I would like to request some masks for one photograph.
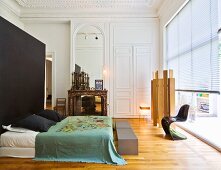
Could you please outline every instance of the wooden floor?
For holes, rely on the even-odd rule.
[[[123,156],[126,160],[128,164],[124,166],[118,166],[102,164],[80,163],[70,163],[48,162],[33,161],[32,159],[5,158],[0,158],[0,169],[5,170],[10,169],[29,170],[34,169],[49,170],[60,169],[58,170],[85,169],[108,170],[129,169],[134,170],[157,169],[167,169],[171,170],[186,169],[200,170],[205,169],[212,170],[217,169],[221,169],[221,153],[217,151],[201,141],[179,129],[179,131],[186,135],[188,139],[179,141],[173,141],[164,136],[164,131],[160,128],[154,127],[149,123],[143,119],[129,119],[130,122],[139,140],[139,155],[131,156]]]

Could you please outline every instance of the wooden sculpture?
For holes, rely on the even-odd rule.
[[[161,79],[160,80],[158,71],[155,72],[153,76],[153,80],[151,82],[151,117],[153,121],[153,125],[155,126],[159,125],[160,128],[161,126],[161,119],[165,116],[169,116],[174,115],[175,111],[175,80],[173,77],[173,71],[171,70],[164,70],[163,73],[163,78]],[[169,72],[169,76],[168,74]]]

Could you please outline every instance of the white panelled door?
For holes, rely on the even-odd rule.
[[[114,115],[117,115],[117,117],[123,117],[134,114],[133,113],[133,67],[132,60],[133,54],[132,47],[117,47],[115,48],[114,49]]]
[[[130,117],[138,117],[139,113],[139,105],[143,103],[148,105],[150,102],[150,85],[151,79],[150,75],[151,71],[151,60],[150,62],[151,54],[151,49],[150,45],[144,45],[140,46],[119,46],[114,48],[114,117],[123,117],[121,118]]]

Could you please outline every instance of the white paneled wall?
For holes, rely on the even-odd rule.
[[[151,73],[156,64],[151,61],[157,61],[150,59],[158,56],[153,56],[152,52],[156,47],[155,41],[152,40],[157,38],[157,32],[153,31],[155,27],[155,24],[141,23],[120,23],[116,24],[111,24],[111,35],[110,33],[111,44],[110,48],[112,48],[113,52],[110,56],[114,58],[111,61],[113,76],[112,78],[113,84],[112,88],[113,92],[112,98],[113,104],[113,116],[118,118],[131,117],[138,117],[140,113],[139,112],[139,106],[142,104],[146,104],[150,105],[150,93]]]
[[[133,104],[134,106],[133,98],[134,94],[133,93],[133,54],[132,47],[115,47],[114,50],[114,64],[113,62],[114,68],[113,72],[114,78],[113,76],[114,87],[114,91],[113,89],[114,95],[114,104],[113,102],[114,108],[114,116],[118,116],[122,117],[130,115],[133,115]]]
[[[140,104],[150,104],[150,86],[151,76],[150,78],[151,70],[151,50],[148,45],[144,46],[132,46],[125,47],[114,47],[114,76],[113,80],[114,84],[114,104],[113,102],[114,108],[114,114],[113,112],[114,117],[136,117],[139,113],[139,108]]]
[[[134,49],[134,96],[135,102],[134,100],[135,106],[135,114],[138,113],[139,113],[139,106],[142,104],[146,104],[150,106],[150,99],[151,93],[150,95],[150,91],[151,71],[151,58],[152,54],[151,51],[151,47],[148,43],[147,46],[135,46]]]
[[[69,23],[55,23],[51,24],[45,23],[26,23],[25,28],[33,35],[46,44],[46,50],[50,52],[51,51],[56,53],[56,80],[54,86],[56,90],[55,98],[61,96],[67,96],[67,91],[70,87],[71,83],[71,72],[73,71],[76,60],[76,56],[80,53],[84,56],[92,56],[102,53],[103,57],[103,61],[99,62],[94,56],[89,62],[80,61],[80,62],[93,65],[106,70],[106,75],[103,74],[104,86],[108,91],[108,115],[119,118],[139,117],[139,106],[144,103],[150,105],[150,88],[151,72],[158,68],[159,54],[159,39],[159,24],[157,19],[113,19],[108,21],[105,19],[79,19],[72,19],[70,26]],[[94,26],[101,31],[103,38],[103,51],[100,47],[93,47],[88,51],[83,50],[84,47],[80,44],[76,45],[76,35],[79,30],[86,26]],[[99,51],[93,51],[97,48]],[[103,63],[103,67],[99,65]],[[94,84],[92,80],[91,85]]]
[[[54,65],[53,69],[54,79],[52,87],[54,88],[54,97],[67,97],[67,91],[71,85],[71,73],[74,69],[74,65],[76,61],[76,54],[81,52],[85,56],[98,53],[92,50],[89,52],[83,52],[81,42],[76,48],[76,33],[86,26],[95,26],[102,33],[103,39],[103,68],[106,72],[103,76],[104,82],[104,86],[108,91],[108,115],[116,117],[139,117],[139,105],[143,103],[150,104],[150,86],[151,72],[159,68],[159,62],[162,66],[163,46],[163,27],[170,17],[176,8],[186,0],[178,0],[171,2],[167,0],[159,11],[160,19],[160,28],[159,21],[156,14],[147,10],[143,16],[139,8],[136,12],[125,16],[120,10],[120,13],[107,13],[100,11],[96,14],[89,13],[85,16],[85,12],[76,14],[74,10],[71,15],[66,16],[63,14],[54,12],[52,15],[46,15],[49,13],[41,9],[30,15],[22,13],[23,16],[19,18],[20,10],[14,5],[13,11],[17,11],[16,13],[9,11],[7,6],[4,4],[10,0],[2,0],[0,3],[0,15],[22,28],[46,44],[46,52],[54,54]],[[92,64],[100,65],[94,59]],[[161,37],[159,34],[159,27],[161,30]],[[161,42],[161,49],[158,47]],[[161,51],[161,58],[158,56]],[[12,0],[9,2],[17,3]]]

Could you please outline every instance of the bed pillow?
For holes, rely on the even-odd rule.
[[[2,125],[2,128],[9,131],[21,133],[34,132],[36,132],[28,129],[17,127],[11,127],[11,125],[6,126]]]
[[[61,122],[59,121],[63,120],[63,117],[57,112],[53,110],[44,110],[40,112],[36,115],[38,115],[45,118],[56,122]]]
[[[19,127],[29,129],[35,131],[43,132],[47,132],[50,127],[56,124],[57,123],[51,120],[49,120],[43,117],[33,114],[34,115],[31,115],[13,124],[12,123],[12,127]]]

